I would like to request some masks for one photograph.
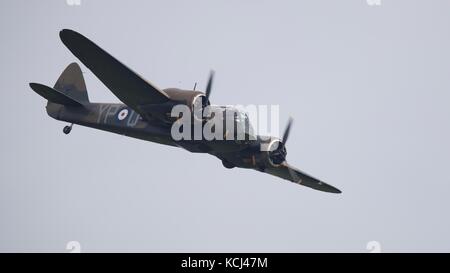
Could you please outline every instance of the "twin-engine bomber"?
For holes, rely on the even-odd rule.
[[[183,90],[175,88],[170,88],[161,90],[150,83],[84,36],[72,30],[63,29],[60,33],[60,37],[65,46],[120,100],[124,104],[90,103],[81,69],[77,63],[70,64],[60,76],[53,88],[39,83],[30,83],[30,87],[41,96],[48,100],[46,108],[48,115],[54,119],[70,123],[70,125],[64,127],[63,132],[69,134],[74,124],[90,127],[157,143],[183,148],[191,152],[211,154],[221,160],[224,167],[229,168],[235,167],[252,169],[267,173],[313,189],[333,193],[341,193],[340,190],[313,177],[289,165],[286,160],[287,151],[285,146],[292,124],[290,119],[281,139],[256,135],[249,135],[250,131],[245,131],[245,139],[236,139],[233,134],[220,139],[185,139],[175,140],[172,133],[173,124],[180,121],[171,114],[174,106],[183,105],[192,109],[192,119],[204,124],[208,121],[203,115],[198,116],[195,109],[200,108],[200,112],[208,108],[213,112],[231,110],[226,106],[219,106],[211,105],[209,100],[214,74],[211,73],[205,92],[193,90]],[[232,116],[236,124],[249,124],[248,115],[244,112],[234,109],[237,113]]]

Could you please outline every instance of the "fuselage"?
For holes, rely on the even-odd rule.
[[[259,149],[261,140],[258,136],[256,139],[236,140],[223,139],[221,140],[184,140],[174,141],[171,135],[171,126],[156,119],[148,121],[142,118],[139,114],[129,107],[124,104],[116,103],[90,103],[86,104],[81,108],[61,105],[49,102],[46,108],[48,115],[58,120],[106,131],[156,143],[183,148],[191,152],[202,153],[207,153],[215,156],[222,160],[227,162],[236,167],[259,169],[257,162],[260,157]]]

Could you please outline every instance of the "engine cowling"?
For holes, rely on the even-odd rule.
[[[287,152],[284,144],[278,139],[275,139],[271,140],[268,146],[268,148],[266,152],[267,154],[267,159],[272,166],[278,166],[283,163],[286,159]]]
[[[249,166],[253,166],[257,167],[261,170],[264,170],[267,166],[272,166],[276,167],[283,163],[286,159],[287,152],[285,146],[281,140],[273,138],[266,142],[261,142],[254,145],[252,149],[253,151],[250,156],[248,162],[243,162],[248,164]]]

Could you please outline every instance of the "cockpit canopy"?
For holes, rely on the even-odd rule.
[[[214,113],[221,113],[221,118],[225,125],[223,130],[229,130],[231,125],[235,126],[234,127],[234,132],[238,135],[236,136],[243,135],[247,135],[247,138],[256,139],[256,135],[250,122],[249,114],[244,111],[232,106],[224,106],[210,105],[210,111]]]

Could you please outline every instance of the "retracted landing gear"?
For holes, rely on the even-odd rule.
[[[63,133],[67,135],[68,134],[70,133],[72,129],[73,123],[69,126],[65,126],[63,129]]]
[[[234,164],[225,160],[222,160],[222,163],[225,168],[231,169],[237,166],[234,165]]]

